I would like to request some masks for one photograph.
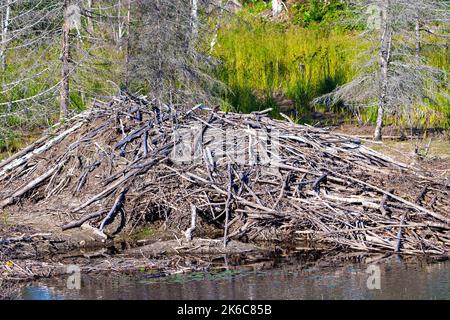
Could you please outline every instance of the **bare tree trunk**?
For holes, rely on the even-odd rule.
[[[381,141],[382,139],[382,129],[383,125],[384,109],[383,107],[379,106],[378,109],[377,119],[375,131],[374,136],[374,140],[377,141]]]
[[[216,25],[214,30],[213,37],[211,41],[210,48],[210,53],[212,53],[217,42],[218,34],[220,28],[221,22],[222,17],[224,9],[224,0],[222,0],[220,3],[220,11]]]
[[[123,31],[123,27],[122,23],[123,23],[121,14],[122,4],[121,0],[118,0],[117,18],[118,24],[117,43],[120,51],[122,51],[123,46],[122,45]]]
[[[126,28],[127,30],[126,47],[125,58],[124,77],[125,87],[128,91],[129,83],[129,68],[130,58],[129,60],[130,52],[130,46],[131,26],[131,0],[127,0],[127,24]]]
[[[69,103],[70,103],[69,94],[69,72],[70,74],[69,65],[69,48],[70,44],[69,42],[70,24],[67,10],[70,5],[70,0],[64,0],[64,18],[62,46],[62,73],[61,86],[60,109],[61,115],[64,119],[68,117]]]
[[[192,39],[193,39],[197,38],[198,32],[198,0],[192,0],[191,12],[191,16],[192,30],[191,28],[192,35]]]
[[[4,12],[2,15],[2,31],[1,42],[2,40],[0,51],[0,65],[1,69],[5,69],[6,65],[6,50],[8,38],[8,31],[10,16],[10,0],[6,0],[1,2],[4,7]]]
[[[87,0],[87,5],[89,12],[88,16],[87,17],[87,29],[90,34],[92,34],[94,31],[92,19],[90,15],[91,15],[93,4],[93,0]]]
[[[282,8],[281,0],[272,0],[272,9],[273,17],[277,17],[281,12]]]
[[[416,61],[419,65],[420,64],[421,58],[421,42],[420,23],[420,19],[418,11],[415,18],[415,53]]]
[[[377,121],[374,136],[374,140],[379,141],[382,139],[382,135],[383,119],[385,111],[387,107],[388,84],[389,76],[389,69],[391,57],[392,33],[391,17],[390,16],[391,0],[384,0],[383,4],[382,25],[382,30],[380,50],[380,86]]]

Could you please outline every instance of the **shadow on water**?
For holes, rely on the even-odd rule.
[[[419,258],[404,259],[398,256],[372,258],[332,259],[327,258],[310,261],[302,256],[286,257],[248,263],[244,261],[240,264],[233,264],[229,257],[223,256],[205,272],[178,273],[163,278],[149,272],[139,272],[132,274],[81,274],[81,289],[67,289],[67,279],[55,278],[32,284],[22,289],[20,299],[147,299],[151,300],[170,299],[186,299],[190,300],[213,299],[225,300],[230,299],[450,299],[450,261],[432,262]],[[378,275],[374,270],[379,270],[379,290],[373,279]]]

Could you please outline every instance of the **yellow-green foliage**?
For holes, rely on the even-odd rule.
[[[308,110],[310,101],[319,95],[332,91],[337,85],[345,83],[353,76],[352,64],[356,58],[358,44],[352,34],[335,31],[302,28],[297,26],[284,27],[279,25],[258,20],[250,25],[232,24],[222,29],[215,52],[216,56],[222,60],[223,64],[218,71],[219,78],[230,86],[232,92],[228,93],[226,97],[238,110],[246,112],[273,104],[273,96],[282,93],[289,98],[293,99],[299,112]]]
[[[435,37],[429,35],[424,38],[429,45],[424,46],[422,49],[422,53],[428,64],[433,67],[446,72],[442,77],[442,83],[446,85],[436,89],[442,92],[436,99],[428,101],[426,104],[418,106],[418,111],[413,115],[414,117],[413,121],[423,127],[430,127],[447,129],[450,128],[450,101],[448,98],[450,94],[448,91],[448,84],[450,68],[450,55],[448,47],[447,39],[443,38]]]
[[[355,31],[316,27],[305,28],[287,23],[282,24],[244,16],[221,27],[214,55],[223,62],[217,70],[218,77],[232,90],[223,94],[227,106],[231,105],[236,111],[248,112],[269,107],[277,109],[278,105],[273,97],[282,95],[294,101],[299,121],[308,121],[308,115],[313,111],[323,111],[323,107],[311,106],[311,100],[334,89],[339,85],[347,82],[356,75],[357,67],[366,59],[363,55],[371,45]],[[423,127],[435,127],[446,128],[450,127],[450,107],[448,99],[442,98],[423,105],[418,105],[412,115],[414,124]],[[428,62],[439,69],[448,70],[450,65],[448,50],[445,46],[424,47],[423,53]],[[369,108],[361,110],[360,117],[365,122],[373,122],[376,118],[376,110]],[[388,116],[387,122],[402,125],[409,123],[409,112],[401,116]],[[332,110],[349,119],[352,115],[351,110],[336,105]]]
[[[6,84],[19,81],[19,85],[11,86],[12,89],[0,95],[0,103],[28,98],[53,88],[54,100],[49,102],[55,105],[55,112],[58,113],[58,86],[61,79],[60,39],[55,39],[55,41],[44,47],[35,49],[30,55],[27,48],[21,50],[16,49],[7,56],[7,66],[4,71],[0,71],[2,82]],[[72,41],[72,48],[71,57],[73,62],[70,66],[71,70],[69,81],[72,93],[71,98],[71,108],[76,109],[82,109],[87,102],[83,100],[81,105],[77,99],[99,95],[109,95],[117,91],[117,86],[111,80],[121,79],[123,59],[123,52],[113,46],[93,46],[74,37]]]
[[[35,47],[32,51],[28,48],[20,48],[21,43],[17,40],[9,45],[15,49],[7,51],[5,70],[0,69],[0,84],[6,84],[0,96],[0,139],[0,152],[13,152],[19,148],[20,142],[23,138],[22,129],[32,129],[36,127],[46,127],[59,119],[59,95],[61,76],[61,40],[58,36],[44,45]],[[70,91],[70,108],[75,111],[81,111],[90,105],[93,97],[113,95],[117,92],[122,80],[123,71],[124,51],[110,41],[105,41],[100,45],[91,43],[84,38],[84,42],[73,33],[71,40]],[[20,100],[23,102],[11,104],[11,110],[7,110],[7,102]],[[107,34],[107,32],[98,28],[98,34]]]

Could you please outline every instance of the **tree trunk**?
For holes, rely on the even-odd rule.
[[[127,0],[127,23],[126,30],[127,28],[126,43],[125,61],[124,74],[124,81],[126,90],[128,90],[129,86],[129,70],[130,58],[129,60],[130,52],[130,46],[131,26],[131,0]]]
[[[192,30],[191,28],[192,35],[192,39],[198,38],[197,37],[198,33],[198,0],[192,0],[191,15],[191,20]]]
[[[93,34],[94,31],[93,24],[91,16],[92,12],[93,0],[87,0],[87,5],[89,13],[87,16],[87,29],[90,34]]]
[[[122,43],[123,33],[122,22],[123,24],[121,13],[122,5],[121,0],[119,0],[118,3],[117,19],[118,23],[117,42],[118,47],[121,52],[122,50]]]
[[[392,23],[390,15],[391,0],[384,0],[383,5],[381,37],[380,52],[380,73],[378,113],[374,136],[374,140],[379,141],[382,139],[382,131],[384,114],[387,107],[389,74],[389,69],[391,57],[392,33]]]
[[[62,51],[62,73],[61,86],[60,109],[61,115],[64,119],[68,117],[69,103],[70,103],[69,96],[69,72],[70,74],[69,65],[69,40],[70,26],[69,19],[67,15],[67,10],[70,5],[70,0],[64,0],[64,23],[63,28]]]
[[[282,8],[281,0],[272,0],[272,9],[273,17],[277,17],[281,12]]]
[[[213,37],[211,41],[210,48],[210,53],[212,53],[217,42],[218,34],[221,25],[221,21],[224,9],[224,1],[222,0],[220,3],[220,11],[216,25],[214,30]]]
[[[419,13],[417,13],[415,19],[415,53],[416,61],[419,65],[420,64],[421,58],[421,43],[420,24],[420,20]]]
[[[379,106],[378,111],[376,126],[374,136],[374,140],[377,141],[381,141],[382,139],[382,132],[383,122],[384,112],[384,108],[380,107]]]
[[[8,31],[10,16],[10,0],[6,0],[2,2],[2,4],[5,8],[3,9],[5,10],[3,14],[2,15],[2,31],[1,42],[2,40],[0,51],[0,65],[1,69],[5,69],[6,65],[6,50],[8,38]]]

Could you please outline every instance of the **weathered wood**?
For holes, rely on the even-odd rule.
[[[412,208],[425,213],[433,217],[450,225],[450,218],[448,218],[438,213],[429,210],[423,207],[417,205],[407,200],[397,196],[382,189],[360,180],[352,177],[346,177],[340,174],[335,173],[333,173],[342,178],[346,178],[350,180],[366,186],[371,188],[392,198],[407,205]],[[334,179],[335,178],[329,177],[330,179]]]
[[[399,229],[397,234],[396,241],[395,252],[398,253],[401,251],[402,240],[403,230],[403,226],[406,216],[406,214],[403,214],[401,219]]]
[[[116,199],[113,206],[99,226],[99,231],[103,232],[105,226],[111,223],[114,219],[118,212],[123,209],[124,204],[125,200],[125,196],[128,191],[127,187],[120,192],[118,197]]]
[[[27,154],[41,145],[47,141],[48,137],[49,136],[45,135],[33,143],[23,149],[19,152],[8,158],[7,158],[0,162],[0,169],[1,169],[13,161]]]
[[[388,216],[388,210],[387,212],[388,207],[387,206],[387,202],[388,198],[389,198],[387,194],[383,194],[383,196],[380,205],[380,210],[383,215],[384,216]],[[389,193],[393,193],[394,191],[395,190],[391,189],[387,192]]]
[[[4,200],[0,202],[0,209],[1,209],[16,202],[21,197],[26,193],[30,191],[35,188],[48,179],[58,170],[64,165],[66,161],[62,161],[56,165],[48,171],[43,174],[39,176],[35,179],[29,182],[28,184],[16,191],[10,196]]]
[[[317,179],[316,179],[313,185],[312,184],[312,188],[318,195],[320,192],[320,185],[321,183],[325,183],[327,179],[327,175],[326,173],[322,175]]]
[[[84,123],[84,121],[78,121],[75,125],[59,134],[55,137],[50,139],[43,145],[37,148],[31,148],[22,156],[11,161],[7,160],[8,164],[4,166],[0,173],[0,177],[4,175],[8,172],[14,169],[28,161],[28,160],[34,156],[37,156],[43,153],[62,141],[65,138],[80,128]]]
[[[109,212],[106,210],[103,210],[87,215],[80,219],[75,221],[73,221],[62,226],[61,229],[64,231],[75,228],[80,227],[86,222],[92,219],[100,217]]]
[[[43,238],[51,236],[51,233],[37,233],[30,235],[26,235],[24,234],[20,236],[16,237],[2,238],[0,238],[0,244],[2,245],[19,242],[27,242],[31,241],[35,238],[39,238],[43,237]]]
[[[193,236],[193,232],[195,231],[196,226],[197,208],[196,209],[195,205],[191,205],[191,224],[189,228],[185,231],[185,236],[187,241],[192,241]]]
[[[224,247],[226,247],[228,240],[228,227],[229,227],[228,223],[230,216],[230,207],[232,199],[233,178],[232,166],[231,162],[228,162],[228,183],[227,194],[227,198],[225,206],[225,221],[224,232],[223,243]]]
[[[253,240],[282,239],[317,241],[331,246],[367,251],[398,251],[402,253],[446,253],[449,240],[450,188],[447,181],[398,162],[366,147],[352,137],[331,133],[325,129],[271,119],[265,115],[267,111],[250,114],[223,113],[199,104],[186,112],[158,102],[126,95],[116,97],[109,103],[99,103],[87,113],[67,120],[65,129],[59,126],[54,137],[45,138],[1,166],[0,202],[17,215],[23,210],[43,213],[69,199],[70,222],[62,225],[63,230],[80,227],[89,228],[88,222],[102,220],[99,228],[90,229],[104,239],[103,228],[119,214],[123,214],[126,188],[127,212],[126,229],[129,233],[143,222],[164,219],[168,227],[183,231],[188,241],[194,231],[206,226],[223,233],[223,246],[232,238]],[[190,156],[192,160],[178,161],[175,145]],[[177,130],[195,130],[175,141]],[[193,217],[202,216],[202,224],[193,223]],[[418,193],[416,186],[425,186],[427,191]],[[12,206],[21,199],[22,207]],[[424,204],[432,197],[432,206]],[[398,221],[406,213],[408,220]],[[186,146],[195,148],[182,150]]]

